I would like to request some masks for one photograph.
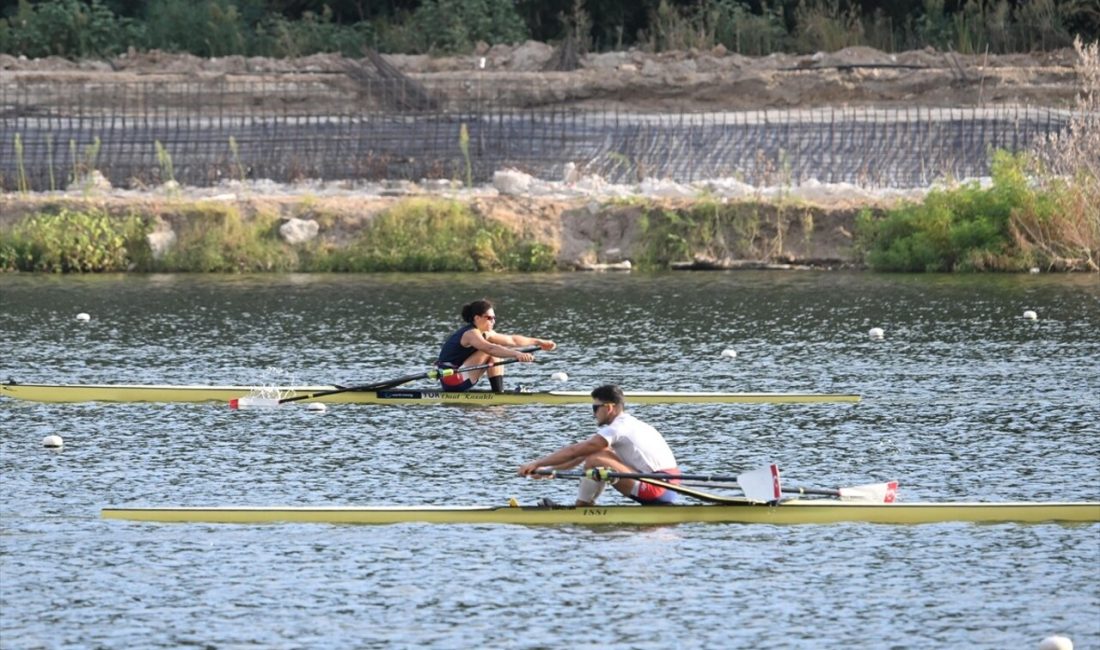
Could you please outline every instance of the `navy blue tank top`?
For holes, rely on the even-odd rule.
[[[475,348],[461,345],[461,340],[464,334],[469,330],[474,329],[474,325],[466,325],[451,335],[444,343],[439,354],[437,362],[437,366],[444,367],[460,367],[473,352],[474,354]]]

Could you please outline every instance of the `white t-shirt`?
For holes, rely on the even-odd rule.
[[[678,467],[673,453],[660,433],[651,426],[639,420],[627,412],[623,412],[610,423],[599,428],[596,433],[606,439],[612,451],[626,463],[639,472],[650,472]]]

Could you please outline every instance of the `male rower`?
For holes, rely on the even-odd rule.
[[[627,473],[665,473],[673,477],[680,475],[675,457],[662,435],[654,428],[625,411],[624,394],[619,386],[610,384],[598,387],[591,392],[593,413],[599,427],[596,433],[586,440],[566,446],[548,455],[519,466],[518,475],[539,477],[533,473],[539,468],[570,469],[583,463],[585,470],[599,467]],[[678,494],[663,487],[632,479],[620,478],[611,482],[612,486],[625,496],[645,505],[673,503]],[[593,506],[605,486],[603,482],[583,477],[580,482],[576,506]]]

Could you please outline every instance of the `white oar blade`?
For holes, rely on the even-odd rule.
[[[773,463],[769,466],[743,473],[737,476],[737,483],[748,499],[752,501],[765,502],[771,502],[778,501],[781,496],[781,487],[779,471],[777,465]]]
[[[865,501],[877,503],[895,503],[898,486],[898,481],[891,481],[891,482],[839,488],[839,493],[842,501]]]
[[[229,404],[231,409],[275,408],[281,404],[278,398],[244,397],[232,399]]]

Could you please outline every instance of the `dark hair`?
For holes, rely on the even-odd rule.
[[[493,308],[493,304],[488,299],[480,299],[463,306],[461,315],[464,322],[472,324],[474,317],[483,315],[488,311]]]
[[[614,404],[620,406],[624,406],[624,395],[622,390],[619,386],[612,384],[607,384],[595,388],[591,393],[592,398],[601,402]]]

